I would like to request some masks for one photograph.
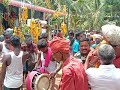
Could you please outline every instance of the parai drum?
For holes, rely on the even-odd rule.
[[[47,74],[42,74],[36,71],[31,71],[33,72],[29,73],[26,79],[26,89],[29,90],[48,90],[50,86],[50,84],[49,75]]]

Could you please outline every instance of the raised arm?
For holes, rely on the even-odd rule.
[[[97,55],[97,50],[94,50],[90,51],[86,59],[86,61],[84,65],[85,70],[89,68],[90,67],[95,67],[97,62],[98,62],[99,58]]]

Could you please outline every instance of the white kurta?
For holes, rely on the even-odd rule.
[[[120,90],[120,69],[116,68],[115,66],[111,64],[112,65],[100,65],[100,67],[98,68],[90,68],[86,70],[87,75],[88,77],[88,81],[91,87],[91,90]]]
[[[45,68],[49,73],[51,73],[55,71],[57,67],[57,62],[55,61],[50,61],[49,65],[47,65],[49,66]],[[44,67],[45,63],[45,59],[43,53],[44,52],[41,52],[41,59],[43,69]]]

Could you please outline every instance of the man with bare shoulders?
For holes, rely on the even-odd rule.
[[[23,84],[23,65],[25,61],[25,59],[26,61],[28,57],[28,53],[21,51],[20,44],[21,46],[20,42],[20,38],[17,36],[11,36],[10,39],[10,46],[12,50],[9,54],[4,55],[2,59],[3,61],[2,70],[0,78],[0,90],[16,90],[20,90],[20,88]],[[3,85],[3,89],[2,88]]]
[[[12,35],[11,31],[10,33],[9,30],[5,30],[7,31],[4,31],[3,36],[4,34],[4,41],[0,43],[0,49],[1,55],[2,55],[6,54],[10,52],[10,38]],[[1,57],[2,59],[2,56]]]

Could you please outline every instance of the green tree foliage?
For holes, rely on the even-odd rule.
[[[120,25],[120,1],[118,0],[106,0],[105,5],[105,19],[104,17],[105,20],[114,22],[118,25]]]
[[[31,0],[31,2],[32,2],[36,5],[44,7],[58,11],[62,11],[63,9],[63,5],[66,5],[67,9],[68,14],[69,13],[67,17],[66,18],[66,23],[67,21],[68,19],[68,28],[71,29],[77,30],[75,29],[84,30],[100,30],[100,27],[105,24],[109,22],[113,22],[117,24],[118,25],[120,25],[120,0]],[[53,15],[46,14],[50,17],[51,22],[50,23],[52,26],[58,24],[59,24],[63,21],[63,17],[54,18]],[[49,7],[46,2],[46,1],[49,1]]]

